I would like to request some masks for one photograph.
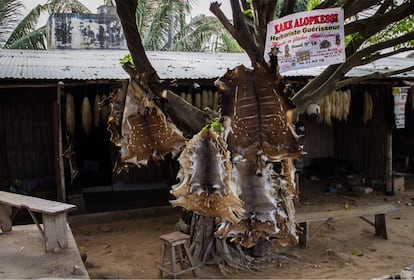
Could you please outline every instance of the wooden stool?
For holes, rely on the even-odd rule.
[[[178,231],[167,234],[159,236],[163,243],[161,257],[160,265],[158,266],[161,278],[163,271],[173,276],[174,280],[177,275],[184,273],[188,271],[192,271],[193,275],[197,277],[196,271],[197,267],[195,266],[191,256],[188,249],[187,242],[190,238],[190,236]],[[166,258],[168,254],[166,254],[166,250],[169,246],[171,249],[170,261],[166,263]],[[177,271],[176,263],[179,262],[181,267],[181,271]],[[169,270],[166,266],[170,265],[172,270]],[[176,250],[178,253],[178,259],[176,254]],[[184,250],[184,255],[182,254]]]

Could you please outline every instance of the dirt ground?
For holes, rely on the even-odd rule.
[[[319,279],[371,279],[399,273],[406,266],[414,263],[414,205],[414,187],[406,188],[405,192],[399,192],[392,196],[386,196],[380,191],[359,195],[337,192],[327,192],[325,185],[308,182],[301,187],[300,201],[297,205],[297,211],[311,211],[317,209],[341,209],[347,204],[349,208],[370,204],[390,203],[398,207],[398,211],[387,214],[388,240],[376,237],[372,226],[356,217],[332,221],[311,240],[309,249],[302,249],[298,247],[278,249],[281,259],[273,263],[259,267],[260,272],[233,271],[232,275],[223,275],[216,266],[202,266],[198,278],[224,278]],[[158,278],[158,265],[161,252],[161,244],[159,236],[174,231],[179,216],[172,211],[171,214],[87,225],[71,224],[72,230],[80,252],[87,256],[86,267],[91,278]],[[180,278],[194,278],[190,272],[180,276]],[[311,230],[317,228],[320,223],[311,223]]]

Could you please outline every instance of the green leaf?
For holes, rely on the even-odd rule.
[[[202,130],[206,130],[207,129],[212,128],[219,134],[221,134],[223,130],[223,127],[221,123],[221,119],[220,117],[216,117],[214,121],[208,124],[202,128]]]
[[[123,57],[119,59],[120,64],[123,66],[127,63],[129,63],[133,65],[134,65],[134,63],[132,57],[130,53],[129,53]]]

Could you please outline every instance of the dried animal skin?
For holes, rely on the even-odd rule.
[[[287,97],[277,92],[278,86],[271,75],[262,67],[258,67],[253,71],[248,69],[241,65],[228,72],[221,78],[216,83],[221,93],[222,114],[224,118],[225,134],[225,138],[228,142],[232,157],[241,156],[249,160],[256,160],[257,153],[261,153],[266,156],[268,161],[273,162],[277,161],[286,156],[299,157],[301,152],[301,148],[296,139],[290,114],[294,106]]]
[[[329,126],[332,125],[332,117],[340,121],[346,121],[348,117],[351,103],[351,98],[350,89],[345,91],[334,91],[329,95],[320,100],[319,104],[321,112],[321,116],[320,120]]]
[[[66,97],[66,124],[67,130],[70,136],[74,136],[76,131],[75,112],[75,108],[73,95],[71,94],[67,94]]]
[[[111,133],[110,139],[116,146],[120,147],[122,139],[121,131],[122,119],[124,111],[127,91],[127,87],[125,83],[122,88],[118,88],[111,94],[110,99],[111,99],[110,106],[110,111],[108,117],[108,123],[107,130]]]
[[[76,160],[76,154],[74,148],[75,147],[71,144],[69,144],[65,151],[64,150],[63,156],[68,159],[69,162],[70,176],[71,174],[70,178],[71,178],[70,182],[72,185],[75,178],[76,178],[79,172],[79,171]]]
[[[145,92],[137,80],[132,79],[128,87],[122,121],[122,138],[119,143],[121,148],[120,153],[121,154],[120,163],[124,165],[128,163],[134,164],[138,166],[147,165],[148,160],[162,160],[165,155],[171,153],[175,156],[185,143],[186,138],[182,136],[182,132],[171,122],[167,119],[163,112],[159,109],[155,103],[147,97]]]
[[[373,110],[373,103],[371,95],[366,91],[364,93],[364,106],[363,119],[363,123],[365,124],[372,118]]]
[[[84,97],[81,108],[81,114],[82,128],[85,134],[88,135],[90,134],[92,125],[92,112],[90,103],[88,97]]]
[[[297,244],[296,226],[294,222],[294,212],[293,199],[297,194],[294,183],[291,177],[295,170],[291,168],[287,160],[282,171],[282,177],[275,173],[271,164],[264,164],[259,175],[256,174],[256,163],[249,161],[242,161],[234,164],[233,169],[233,173],[236,184],[240,186],[242,192],[240,196],[244,203],[245,214],[240,223],[236,224],[231,224],[225,221],[221,221],[215,234],[216,237],[224,238],[230,237],[232,242],[249,248],[255,246],[260,239],[266,239],[284,246],[288,244],[293,245]],[[284,176],[283,172],[290,173]]]
[[[181,167],[177,177],[181,182],[173,186],[171,192],[177,199],[169,202],[174,206],[179,206],[203,216],[213,216],[232,223],[238,223],[241,217],[244,213],[242,201],[238,197],[239,191],[236,186],[232,181],[231,175],[232,169],[229,153],[226,145],[221,136],[216,133],[213,128],[204,129],[192,138],[188,143],[178,159]]]

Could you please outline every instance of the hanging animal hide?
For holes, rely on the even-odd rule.
[[[292,121],[292,115],[294,106],[288,98],[277,91],[278,86],[273,77],[263,67],[259,66],[253,71],[248,69],[241,65],[228,72],[221,78],[216,83],[221,93],[222,114],[224,118],[225,134],[225,138],[228,142],[231,153],[233,158],[240,156],[249,160],[256,160],[257,154],[263,154],[271,162],[278,161],[284,157],[299,157],[303,148],[298,144]]]
[[[68,144],[68,146],[65,151],[64,150],[63,156],[68,159],[69,165],[71,179],[70,182],[72,185],[75,178],[76,178],[79,172],[79,170],[76,161],[76,155],[73,144]]]
[[[69,93],[69,94],[66,95],[66,119],[66,123],[67,131],[70,136],[74,137],[76,130],[75,112],[75,108],[73,95]]]
[[[248,70],[243,66],[239,66],[232,70],[227,72],[224,77],[219,79],[217,84],[222,96],[222,111],[224,122],[224,137],[227,139],[232,156],[234,181],[241,190],[240,198],[244,203],[245,214],[240,223],[232,224],[226,221],[221,221],[214,236],[222,238],[230,237],[232,241],[245,247],[254,247],[260,239],[271,240],[274,244],[291,245],[297,244],[296,225],[294,221],[294,209],[293,200],[297,195],[294,179],[293,159],[298,158],[302,153],[302,148],[299,144],[297,135],[295,134],[291,116],[293,105],[288,98],[277,91],[279,86],[272,76],[263,68],[259,66],[253,70]],[[282,167],[279,175],[273,170],[271,162],[280,162]]]
[[[125,104],[123,113],[121,129],[121,139],[117,142],[120,147],[120,159],[117,171],[120,172],[123,167],[127,167],[128,163],[134,164],[138,166],[146,166],[149,160],[162,160],[165,155],[171,153],[175,156],[185,144],[186,139],[181,132],[164,114],[153,101],[148,98],[144,89],[140,84],[139,79],[131,79],[126,95]]]
[[[174,206],[180,206],[188,210],[193,211],[200,215],[218,217],[223,220],[232,223],[239,223],[240,217],[244,215],[243,204],[238,196],[240,192],[232,180],[232,170],[229,153],[226,144],[220,135],[215,132],[213,128],[203,129],[203,130],[192,138],[188,143],[178,159],[181,166],[181,168],[177,176],[181,183],[173,186],[171,192],[177,199],[170,202]]]
[[[248,248],[255,246],[260,239],[270,240],[273,244],[290,245],[296,245],[298,241],[294,219],[294,210],[293,199],[297,194],[292,176],[295,170],[283,164],[282,174],[276,174],[272,164],[263,164],[260,174],[256,174],[256,163],[252,161],[242,161],[233,164],[235,183],[240,187],[242,192],[240,197],[244,203],[245,215],[240,223],[236,224],[232,224],[226,221],[221,221],[215,234],[216,237],[223,238],[230,237],[232,242],[236,243]],[[289,171],[289,175],[284,173]]]
[[[334,91],[329,95],[325,97],[319,101],[320,111],[320,121],[330,126],[332,125],[332,119],[334,118],[340,121],[346,121],[348,117],[351,104],[351,92],[349,89],[344,91]]]
[[[110,105],[109,103],[110,111],[108,117],[108,124],[107,129],[110,133],[110,141],[114,143],[116,146],[120,147],[121,145],[122,135],[121,131],[122,119],[124,110],[127,91],[127,85],[125,82],[122,87],[115,90],[110,96]]]
[[[366,90],[364,93],[364,106],[363,119],[363,123],[365,124],[372,118],[373,110],[373,101],[371,95]]]
[[[90,134],[92,125],[92,112],[90,103],[88,97],[84,97],[81,107],[81,114],[82,128],[85,134],[88,135]]]

